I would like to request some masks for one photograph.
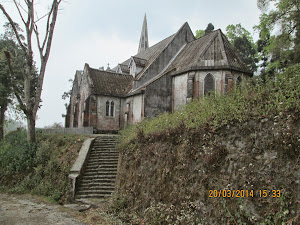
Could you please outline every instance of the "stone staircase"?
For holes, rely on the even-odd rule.
[[[115,147],[116,143],[117,135],[108,135],[106,136],[100,136],[95,139],[94,143],[92,148],[85,168],[83,174],[81,181],[76,192],[75,199],[78,200],[88,198],[103,198],[110,197],[115,187],[115,182],[117,173],[118,157],[118,153]]]

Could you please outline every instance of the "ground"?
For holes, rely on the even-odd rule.
[[[56,204],[47,203],[29,195],[11,195],[0,193],[0,224],[7,225],[49,225],[53,224],[58,225],[83,225],[85,224],[75,217],[77,217],[77,212]]]

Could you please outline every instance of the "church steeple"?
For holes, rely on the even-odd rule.
[[[140,40],[139,45],[138,53],[139,53],[147,48],[149,48],[148,36],[147,23],[146,15],[145,13],[143,24]]]

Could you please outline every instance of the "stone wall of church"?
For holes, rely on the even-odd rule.
[[[132,96],[131,96],[125,99],[125,110],[124,119],[126,124],[135,123],[140,122],[144,117],[144,94],[140,94]]]
[[[174,77],[173,80],[173,90],[174,88],[173,97],[173,106],[174,110],[178,109],[181,105],[185,105],[187,102],[187,94],[188,78],[188,74],[186,73],[187,74],[182,74]]]
[[[172,80],[170,75],[166,74],[153,82],[147,86],[145,91],[144,106],[144,116],[147,118],[151,118],[165,112],[171,112],[172,110]]]
[[[79,94],[78,109],[78,127],[84,127],[84,119],[85,121],[84,115],[87,110],[87,101],[91,93],[89,85],[90,81],[88,76],[85,72],[82,77]]]
[[[108,96],[104,96],[98,95],[97,98],[97,126],[96,128],[98,132],[112,131],[116,131],[119,130],[120,126],[120,109],[121,99],[117,97]],[[109,104],[109,114],[108,117],[106,113],[107,107],[107,101]],[[111,116],[111,103],[113,103],[114,107],[113,112],[113,116]]]
[[[223,94],[232,89],[236,88],[239,83],[244,80],[250,78],[249,76],[240,72],[235,71],[223,70],[207,70],[203,71],[194,71],[186,73],[179,75],[173,76],[172,82],[172,109],[177,110],[180,106],[188,103],[192,98],[199,97],[203,97],[207,93],[206,88],[211,88],[211,91],[215,91],[215,93],[219,93]],[[208,80],[206,79],[209,75],[211,79],[209,87],[206,83]]]

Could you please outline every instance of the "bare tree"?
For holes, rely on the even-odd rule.
[[[3,13],[12,27],[16,37],[18,45],[24,53],[26,58],[24,78],[24,90],[20,90],[16,85],[13,85],[14,92],[19,104],[27,119],[27,138],[28,142],[35,142],[36,138],[35,133],[36,116],[41,102],[41,95],[45,72],[46,67],[50,52],[52,41],[59,5],[62,0],[53,0],[49,11],[42,17],[38,18],[35,9],[34,0],[24,0],[23,4],[19,1],[13,0],[14,4],[25,27],[25,41],[23,42],[19,33],[15,26],[15,23],[13,19],[7,12],[3,5],[0,3],[0,8]],[[34,36],[36,37],[37,45],[39,53],[40,67],[39,71],[36,73],[33,58],[33,40]],[[43,38],[40,37],[37,22],[44,18],[47,19],[45,30],[45,34]],[[14,79],[14,70],[11,61],[10,52],[6,52],[6,57],[8,62],[11,79]]]

